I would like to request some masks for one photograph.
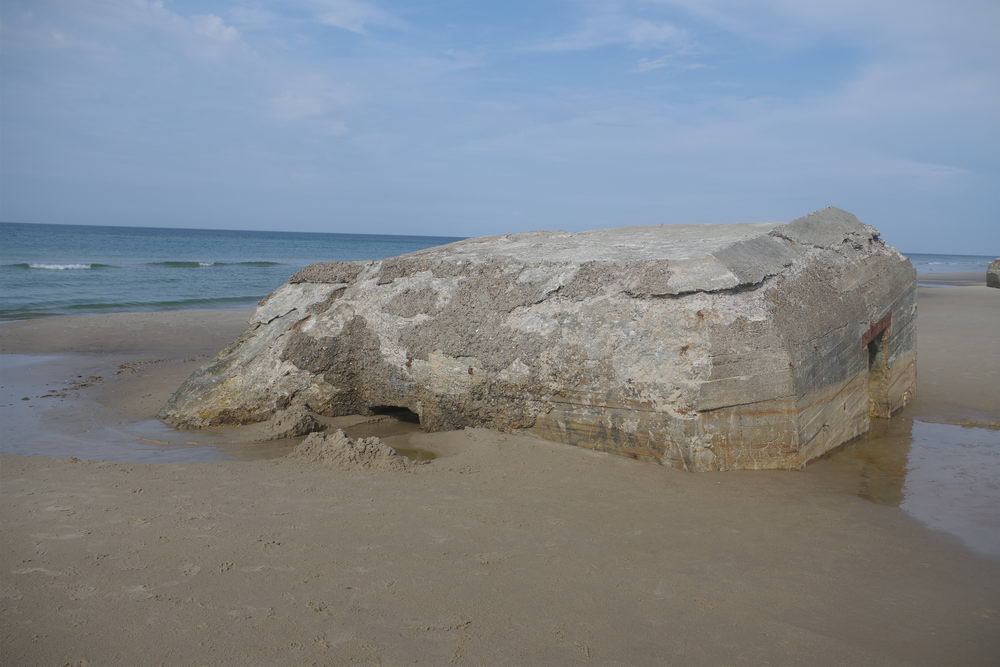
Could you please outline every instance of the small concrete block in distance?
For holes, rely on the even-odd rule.
[[[185,428],[260,422],[299,406],[329,416],[368,412],[388,406],[406,407],[419,415],[423,428],[435,431],[469,426],[528,431],[549,439],[696,471],[765,468],[795,468],[868,430],[872,417],[887,417],[912,399],[915,386],[915,273],[908,260],[881,240],[877,231],[843,210],[828,208],[788,223],[651,226],[575,232],[536,232],[470,239],[380,261],[323,263],[304,268],[264,300],[242,336],[184,383],[160,413],[166,422]]]
[[[987,286],[996,288],[1000,288],[1000,258],[996,258],[989,266],[987,270]]]

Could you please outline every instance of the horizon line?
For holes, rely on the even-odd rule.
[[[400,234],[378,233],[340,232],[314,231],[280,230],[272,229],[241,229],[182,227],[168,227],[153,225],[97,224],[71,223],[27,222],[7,220],[0,220],[0,224],[54,226],[73,226],[124,229],[152,229],[185,231],[240,232],[263,233],[313,234],[340,235],[408,237],[429,238],[465,239],[472,237],[434,234]]]
[[[180,227],[167,227],[151,225],[98,224],[35,222],[26,222],[7,220],[0,220],[0,224],[77,227],[89,227],[123,229],[154,229],[184,231],[272,233],[359,236],[374,236],[397,237],[453,239],[460,240],[478,237],[474,236],[460,236],[433,234],[406,234],[374,233],[276,230],[272,229],[236,229],[214,228]],[[951,252],[930,252],[904,251],[893,245],[900,252],[906,255],[946,255],[970,257],[995,257],[991,254],[975,254]],[[686,223],[690,224],[762,224],[760,223]],[[565,230],[533,230],[537,231],[567,231]],[[666,224],[649,226],[671,226]]]

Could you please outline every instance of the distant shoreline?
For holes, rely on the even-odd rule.
[[[158,313],[196,311],[225,311],[242,310],[253,311],[258,303],[265,295],[257,297],[247,298],[239,298],[228,305],[224,301],[216,300],[201,306],[191,302],[174,307],[154,308],[139,308],[131,309],[127,307],[109,306],[105,309],[83,310],[79,313],[47,312],[34,313],[29,316],[8,318],[0,316],[0,327],[9,323],[30,322],[62,317],[76,317],[122,315],[146,313]]]
[[[917,283],[922,286],[961,286],[982,285],[986,285],[986,272],[984,268],[983,273],[975,272],[941,273],[917,274]]]

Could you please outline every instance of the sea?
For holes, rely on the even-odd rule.
[[[304,265],[323,261],[381,259],[459,240],[455,237],[181,229],[138,227],[0,223],[0,321],[59,315],[208,308],[250,308]]]
[[[304,265],[320,261],[380,259],[456,241],[459,237],[212,230],[135,227],[0,223],[0,321],[59,315],[201,308],[250,308]],[[915,253],[907,255],[921,274],[965,272],[983,272],[994,257]]]
[[[919,275],[924,275],[948,273],[981,273],[985,275],[988,265],[999,256],[997,255],[965,255],[943,254],[904,253],[914,266]]]

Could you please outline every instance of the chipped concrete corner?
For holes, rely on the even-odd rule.
[[[849,213],[831,207],[788,223],[635,227],[583,232],[537,232],[471,239],[381,261],[324,263],[307,267],[262,301],[245,333],[176,391],[160,415],[167,423],[188,428],[258,422],[302,405],[323,416],[363,413],[382,406],[403,406],[418,414],[424,429],[435,431],[470,426],[530,431],[544,438],[696,471],[798,467],[868,430],[871,418],[888,416],[911,400],[915,387],[915,272],[907,259]]]

